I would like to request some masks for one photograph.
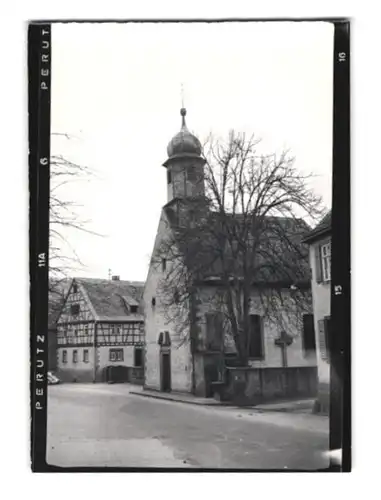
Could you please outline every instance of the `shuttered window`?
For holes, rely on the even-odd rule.
[[[248,344],[248,352],[249,358],[256,359],[263,359],[264,355],[263,340],[263,324],[262,319],[260,315],[250,315],[250,326]]]
[[[331,243],[328,243],[321,246],[321,255],[322,273],[322,277],[324,281],[330,281],[331,279]]]
[[[315,250],[315,259],[316,281],[319,283],[323,282],[327,282],[331,280],[331,242],[327,242],[322,244],[316,245]]]
[[[223,318],[221,313],[207,313],[205,317],[206,317],[206,349],[214,351],[223,351]]]
[[[318,321],[319,337],[319,346],[322,359],[328,361],[330,352],[330,316],[325,318]]]
[[[315,264],[316,276],[316,280],[318,283],[322,282],[322,270],[321,251],[321,245],[317,245],[315,248]]]

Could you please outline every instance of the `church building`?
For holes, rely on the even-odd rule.
[[[235,345],[228,328],[224,325],[213,298],[219,284],[217,275],[206,276],[194,286],[188,312],[191,319],[188,326],[181,331],[175,321],[168,321],[160,284],[168,272],[171,264],[164,258],[159,263],[153,258],[162,241],[172,232],[184,204],[188,201],[205,195],[205,188],[203,180],[205,160],[202,155],[201,143],[188,129],[186,123],[186,111],[183,107],[181,111],[181,130],[169,143],[167,149],[168,156],[163,165],[166,169],[167,191],[167,201],[162,210],[143,296],[145,328],[145,374],[144,387],[149,390],[186,392],[201,397],[212,397],[216,395],[215,389],[222,380],[224,370],[243,375],[249,388],[247,395],[268,398],[285,397],[292,385],[293,395],[312,396],[316,390],[316,358],[312,306],[306,313],[299,331],[289,331],[287,337],[265,318],[258,296],[258,290],[253,286],[250,304],[250,318],[253,338],[250,343],[248,366],[245,373],[234,368]],[[309,267],[308,262],[303,281],[309,294],[310,290]]]

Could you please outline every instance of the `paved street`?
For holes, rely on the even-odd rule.
[[[49,387],[47,462],[53,465],[64,466],[163,467],[240,468],[315,469],[329,466],[323,453],[328,449],[328,419],[312,415],[300,415],[277,413],[257,413],[251,410],[221,407],[209,407],[154,399],[128,394],[133,387],[126,384],[115,385],[95,384],[65,384]]]

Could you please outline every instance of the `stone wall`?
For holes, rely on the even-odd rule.
[[[273,401],[287,399],[315,397],[317,393],[317,371],[316,367],[291,367],[287,368],[228,368],[226,375],[226,385],[222,390],[221,395],[221,399],[241,405],[253,405],[268,401]]]

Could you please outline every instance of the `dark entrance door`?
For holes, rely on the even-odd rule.
[[[171,390],[171,366],[170,351],[166,351],[168,352],[161,352],[161,391],[164,392],[170,392]]]

